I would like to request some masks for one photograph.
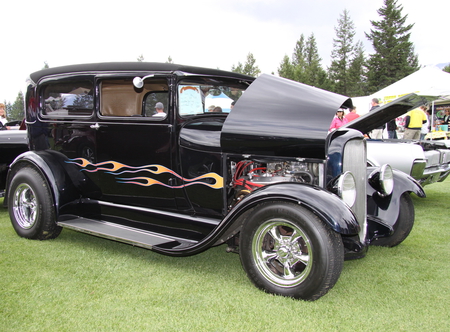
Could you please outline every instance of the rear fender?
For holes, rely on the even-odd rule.
[[[45,177],[51,190],[53,197],[57,215],[59,214],[60,207],[67,203],[78,199],[86,189],[89,183],[83,173],[76,169],[74,165],[64,162],[68,160],[66,156],[58,152],[49,150],[43,151],[28,151],[18,156],[10,166],[7,178],[7,182],[6,195],[8,195],[8,190],[9,184],[15,173],[21,168],[27,165],[31,165]],[[5,197],[5,202],[7,202],[7,197]]]

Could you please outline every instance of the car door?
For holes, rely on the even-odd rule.
[[[152,78],[146,79],[144,87],[140,89],[134,88],[131,77],[114,79],[108,78],[98,80],[100,97],[99,112],[99,120],[96,126],[96,140],[97,144],[95,170],[102,193],[101,200],[105,206],[117,210],[136,211],[137,207],[155,209],[172,210],[176,209],[175,197],[177,197],[176,178],[173,174],[172,128],[170,113],[170,95],[166,78]],[[156,113],[156,106],[163,104],[165,111],[161,114]],[[118,211],[113,211],[115,215],[122,214]]]

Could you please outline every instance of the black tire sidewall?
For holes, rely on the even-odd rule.
[[[256,209],[242,229],[240,237],[240,252],[241,262],[251,281],[259,288],[270,293],[308,300],[314,300],[324,295],[330,289],[334,286],[342,270],[344,258],[344,253],[342,241],[340,235],[334,232],[310,211],[302,207],[293,204],[281,202],[270,204],[264,204]],[[309,237],[313,256],[313,260],[311,270],[306,278],[300,284],[290,287],[283,287],[272,283],[265,278],[258,269],[252,255],[252,241],[259,226],[267,220],[280,218],[288,220],[296,225]]]

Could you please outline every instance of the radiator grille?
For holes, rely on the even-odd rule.
[[[366,142],[362,139],[351,139],[345,146],[343,156],[343,172],[349,171],[354,175],[356,182],[357,197],[354,205],[352,209],[356,216],[361,227],[360,236],[361,242],[365,242],[366,234],[366,216],[367,210],[366,188],[367,178],[366,171],[367,167],[366,148]]]

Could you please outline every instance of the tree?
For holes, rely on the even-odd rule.
[[[17,97],[15,101],[9,109],[7,108],[8,121],[23,120],[24,118],[24,97],[22,92],[19,92]]]
[[[142,53],[141,55],[138,56],[137,61],[139,62],[143,62],[144,61],[144,57]]]
[[[167,63],[172,63],[173,65],[173,61],[171,57],[172,56],[169,56],[166,62]]]
[[[44,65],[42,69],[46,69],[50,68],[47,61],[44,61]]]
[[[363,96],[368,95],[367,86],[367,71],[365,54],[363,45],[361,41],[360,41],[354,45],[354,55],[351,61],[350,66],[348,71],[349,75],[348,83],[348,89],[346,95],[350,97]]]
[[[261,72],[258,66],[254,64],[257,62],[256,61],[252,53],[248,53],[246,62],[243,64],[239,62],[237,66],[233,65],[231,71],[234,72],[243,74],[255,77],[257,77]]]
[[[295,67],[291,62],[288,56],[286,55],[285,55],[278,69],[278,75],[281,77],[288,78],[286,79],[296,80],[295,77]]]
[[[443,72],[444,71],[448,73],[450,73],[450,64],[449,64],[443,68]]]
[[[305,44],[305,38],[303,34],[302,33],[299,39],[296,43],[292,57],[292,64],[294,68],[294,75],[293,79],[299,82],[304,82],[305,78],[306,58],[306,56],[305,51],[306,53]]]
[[[326,72],[321,65],[321,59],[318,52],[317,45],[314,34],[311,34],[305,44],[305,66],[303,83],[320,88],[329,90],[331,87],[331,85]]]
[[[292,57],[292,61],[291,62],[286,54],[278,69],[279,76],[297,81],[303,83],[325,89],[330,89],[330,82],[327,74],[323,68],[322,68],[320,63],[322,59],[319,56],[315,39],[314,34],[311,35],[306,42],[303,34],[302,34],[296,44]]]
[[[418,62],[418,57],[414,52],[414,47],[412,42],[410,42],[410,31],[415,24],[404,25],[408,15],[402,16],[402,12],[403,8],[397,4],[397,0],[384,0],[384,6],[377,11],[381,17],[381,21],[370,21],[374,29],[371,29],[369,34],[365,33],[366,37],[372,42],[375,53],[369,56],[368,65],[368,84],[369,92],[375,92],[409,75],[419,69]]]
[[[354,54],[355,47],[353,43],[353,38],[355,34],[355,28],[353,23],[350,18],[348,10],[344,10],[343,14],[341,14],[338,20],[338,26],[335,27],[336,37],[333,41],[333,48],[331,56],[332,61],[329,70],[329,74],[330,78],[333,82],[333,91],[340,94],[348,96],[352,79],[350,71],[350,68]]]

